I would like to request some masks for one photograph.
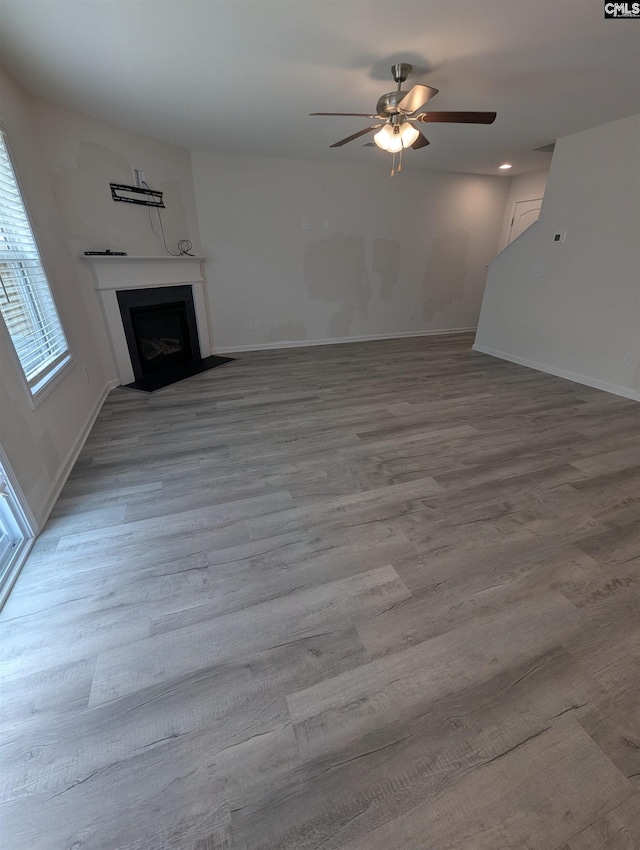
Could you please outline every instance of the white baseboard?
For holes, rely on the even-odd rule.
[[[96,403],[88,415],[80,432],[74,441],[62,464],[46,498],[40,508],[34,515],[38,533],[42,530],[61,492],[82,449],[108,394],[114,387],[119,386],[119,380],[114,380],[106,383]]]
[[[624,387],[576,373],[519,357],[511,354],[495,350],[475,343],[472,347],[475,351],[508,361],[571,381],[633,400],[640,401],[640,393],[630,388]]]
[[[420,331],[415,331],[336,338],[288,341],[279,341],[272,343],[264,343],[253,345],[245,345],[241,344],[233,346],[217,347],[213,354],[239,353],[245,351],[252,351],[293,348],[369,341],[415,337],[469,333],[477,331],[476,326],[466,328],[454,328]]]

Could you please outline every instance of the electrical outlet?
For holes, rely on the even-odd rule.
[[[536,277],[544,277],[544,266],[541,264],[537,264],[531,267],[530,275]]]
[[[244,320],[243,323],[243,330],[245,331],[249,331],[253,329],[253,324],[252,320]]]
[[[308,230],[309,228],[309,222],[307,218],[303,218],[302,221],[302,229],[304,230]]]

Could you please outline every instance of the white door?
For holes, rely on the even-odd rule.
[[[33,536],[33,532],[29,526],[27,518],[19,503],[6,471],[0,462],[0,608],[4,602],[17,576]]]
[[[7,523],[3,521],[2,512],[3,503],[0,503],[0,574],[5,564],[8,563],[12,555],[12,551],[19,542],[19,538],[16,538],[11,532]],[[5,495],[0,493],[0,500]]]
[[[515,205],[509,236],[509,244],[520,235],[532,224],[538,220],[542,203],[542,198],[517,201]]]

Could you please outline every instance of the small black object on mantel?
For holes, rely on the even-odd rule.
[[[108,250],[102,251],[85,251],[84,254],[86,256],[127,256],[127,252],[114,251]]]

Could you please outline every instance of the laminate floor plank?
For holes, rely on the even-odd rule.
[[[152,633],[157,634],[208,620],[220,615],[241,610],[260,603],[281,598],[299,590],[306,590],[385,566],[403,557],[412,557],[415,548],[399,535],[379,543],[371,542],[365,558],[359,545],[335,546],[307,554],[303,560],[295,553],[301,550],[294,548],[294,552],[270,559],[266,557],[249,558],[201,570],[193,580],[194,587],[192,595],[185,591],[183,574],[163,578],[163,590],[169,586],[162,612],[152,622]],[[159,590],[153,596],[161,595]]]
[[[3,743],[8,742],[14,729],[19,732],[27,721],[36,719],[48,726],[58,714],[75,718],[88,704],[95,664],[95,656],[59,665],[50,663],[43,669],[31,674],[24,674],[20,667],[17,671],[18,675],[12,678],[4,669],[2,678],[3,690],[0,702],[0,731]],[[4,756],[0,756],[0,762],[5,765]],[[35,747],[35,741],[29,742]]]
[[[539,599],[556,590],[566,597],[565,588],[574,589],[588,584],[592,569],[599,568],[578,550],[567,547],[551,553],[546,546],[541,552],[538,537],[527,552],[525,546],[499,551],[497,547],[470,546],[466,552],[460,553],[460,562],[455,557],[442,557],[437,553],[424,557],[409,557],[395,564],[398,574],[403,577],[405,564],[408,570],[405,582],[412,592],[411,597],[371,620],[367,620],[358,626],[359,634],[372,657],[381,657],[438,636],[484,617],[498,614],[519,603]],[[474,572],[457,569],[471,562],[479,549]],[[417,565],[424,566],[418,579],[415,570]]]
[[[419,805],[427,807],[434,798],[471,772],[516,747],[569,715],[578,716],[602,695],[597,685],[579,670],[574,661],[563,651],[554,650],[527,662],[504,669],[493,677],[443,696],[426,694],[421,714],[383,726],[349,742],[339,753],[319,753],[313,760],[305,759],[295,771],[282,777],[269,788],[258,788],[232,815],[234,834],[239,847],[291,849],[310,846],[342,846],[351,836],[377,828]]]
[[[487,617],[393,654],[389,654],[361,667],[288,696],[288,705],[302,751],[306,753],[333,752],[354,737],[360,737],[374,728],[419,714],[426,699],[438,694],[445,694],[487,677],[492,672],[538,655],[554,647],[573,634],[580,620],[571,605],[558,594],[548,594],[545,598],[515,605],[502,614]]]
[[[544,850],[557,844],[591,819],[593,812],[624,801],[630,795],[627,782],[585,732],[573,720],[541,732],[502,755],[488,760],[485,767],[474,771],[457,785],[443,793],[428,806],[419,806],[379,828],[340,845],[345,850],[376,850],[398,845],[413,850],[494,850],[499,847],[504,850]]]
[[[0,815],[3,850],[387,850],[627,850],[640,848],[640,717],[636,703],[640,684],[640,408],[637,403],[471,351],[472,334],[241,353],[232,363],[149,395],[118,388],[109,394],[50,518],[0,615]]]
[[[640,674],[627,683],[629,690],[612,697],[607,696],[597,701],[585,715],[580,719],[580,723],[623,774],[634,782],[640,789],[640,709],[637,695],[640,688]]]
[[[559,850],[636,850],[640,845],[640,793],[626,800],[614,809],[598,817],[595,821],[573,838]]]
[[[33,616],[22,617],[2,623],[0,646],[0,665],[4,675],[12,677],[42,673],[52,666],[59,666],[95,657],[96,653],[125,644],[142,640],[149,634],[151,626],[150,616],[143,616],[138,609],[134,618],[128,609],[108,609],[89,616],[77,606],[70,615],[57,622],[53,617],[47,619],[41,612]]]
[[[151,624],[150,637],[145,640],[137,640],[98,655],[90,701],[90,705],[95,705],[152,684],[168,680],[185,671],[200,669],[234,656],[263,651],[279,644],[297,640],[327,631],[345,628],[347,624],[383,611],[409,596],[409,592],[391,566],[385,566],[309,589],[297,589],[285,596],[169,631],[162,620]]]

